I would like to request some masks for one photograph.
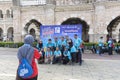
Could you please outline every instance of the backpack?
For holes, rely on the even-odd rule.
[[[33,74],[33,70],[31,64],[30,65],[25,57],[22,58],[24,59],[22,59],[20,64],[18,68],[18,76],[19,76],[24,79],[27,78],[28,78]]]

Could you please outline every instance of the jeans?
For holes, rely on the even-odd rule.
[[[79,62],[80,66],[82,63],[82,54],[80,50],[82,49],[78,49],[78,54]]]
[[[72,63],[75,62],[76,62],[76,52],[72,52],[71,55],[72,59]]]
[[[112,55],[113,54],[112,51],[112,47],[109,47],[109,53],[107,54]]]
[[[103,51],[102,50],[102,46],[99,46],[99,55],[101,55]]]

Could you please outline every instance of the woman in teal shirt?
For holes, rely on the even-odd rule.
[[[69,43],[70,51],[71,55],[72,59],[71,57],[72,63],[73,65],[75,61],[76,63],[76,54],[77,50],[73,44],[72,39],[71,39]]]

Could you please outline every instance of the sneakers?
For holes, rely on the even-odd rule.
[[[53,64],[51,61],[50,64]]]

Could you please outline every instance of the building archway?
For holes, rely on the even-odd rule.
[[[0,18],[3,18],[3,13],[1,9],[0,12]]]
[[[3,37],[3,31],[0,27],[0,41],[2,41]]]
[[[7,18],[10,18],[10,10],[6,10],[6,14]]]
[[[119,31],[119,37],[118,35],[119,40],[118,40],[120,43],[120,28]]]
[[[7,34],[8,41],[13,41],[13,39],[14,35],[13,37],[14,30],[13,32],[13,27],[10,27],[9,29],[8,27]]]
[[[26,24],[24,29],[26,33],[26,34],[30,34],[33,35],[34,39],[35,39],[39,38],[40,32],[40,27],[42,24],[36,20],[34,19],[31,20]]]
[[[88,34],[89,30],[89,26],[86,21],[82,20],[81,19],[76,17],[71,17],[73,18],[69,18],[61,23],[61,25],[71,25],[82,24],[82,37],[83,41],[88,42],[89,42],[89,35]]]
[[[111,21],[107,28],[108,32],[107,39],[107,41],[109,37],[111,37],[116,40],[118,40],[116,41],[120,40],[120,34],[119,36],[120,32],[120,16],[117,17]]]
[[[13,10],[11,10],[11,18],[13,18]]]
[[[36,38],[35,31],[35,29],[31,28],[33,29],[30,29],[29,33],[35,38]]]

